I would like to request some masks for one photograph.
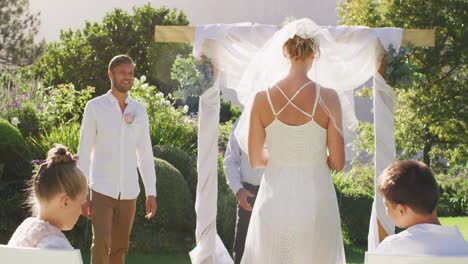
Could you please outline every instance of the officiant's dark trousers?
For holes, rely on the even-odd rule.
[[[234,264],[240,264],[244,252],[246,237],[251,216],[251,212],[244,210],[238,203],[237,208],[237,219],[235,235],[234,248],[233,252],[234,254]],[[248,200],[252,207],[253,207],[259,190],[259,186],[255,186],[247,183],[241,183],[246,190],[255,195],[256,196],[248,199]]]

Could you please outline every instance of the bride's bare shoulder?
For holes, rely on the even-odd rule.
[[[263,91],[258,91],[255,95],[254,100],[254,104],[257,105],[261,106],[268,103],[267,94],[266,90],[261,90]]]
[[[328,88],[320,87],[320,96],[324,103],[329,103],[334,104],[339,103],[339,99],[336,90]]]

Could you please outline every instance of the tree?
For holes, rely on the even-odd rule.
[[[44,50],[45,42],[43,41],[38,44],[34,44],[34,37],[38,34],[39,18],[39,13],[29,13],[29,0],[18,0],[14,1],[8,0],[0,0],[0,69],[9,69],[21,66],[32,64],[35,60]]]
[[[192,50],[188,44],[178,44],[154,43],[154,37],[155,25],[187,25],[188,21],[182,11],[172,10],[165,7],[155,9],[148,3],[140,8],[133,8],[133,15],[120,9],[116,9],[105,16],[101,22],[97,23],[86,22],[84,29],[74,31],[70,30],[62,31],[58,42],[50,44],[47,51],[33,68],[36,76],[42,78],[46,85],[57,85],[63,83],[73,83],[78,90],[83,89],[88,86],[96,87],[96,95],[104,94],[111,86],[107,76],[107,69],[110,59],[117,54],[127,54],[133,58],[136,64],[135,74],[140,75],[146,75],[149,83],[158,85],[158,89],[171,91],[175,84],[170,78],[170,69],[173,61],[178,53],[187,54]]]
[[[422,150],[423,154],[423,160],[426,164],[435,166],[441,161],[447,161],[449,165],[466,162],[468,158],[468,90],[466,57],[468,53],[468,48],[465,43],[468,36],[466,30],[468,2],[461,0],[436,0],[432,1],[416,0],[411,1],[391,0],[345,0],[339,5],[340,24],[353,25],[365,25],[371,27],[389,27],[431,29],[436,29],[436,40],[435,47],[425,48],[414,48],[409,59],[418,69],[425,78],[408,86],[394,87],[396,91],[395,119],[396,125],[396,131],[395,135],[398,148],[402,151],[403,157],[411,157]]]

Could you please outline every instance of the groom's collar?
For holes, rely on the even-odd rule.
[[[111,90],[108,90],[106,94],[106,96],[110,102],[114,103],[118,103],[118,101],[116,97],[111,93]],[[125,104],[127,104],[128,105],[131,100],[130,95],[126,95],[128,96],[125,99]]]

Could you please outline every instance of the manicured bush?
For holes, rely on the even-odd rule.
[[[197,182],[197,178],[196,163],[193,158],[184,151],[172,146],[166,145],[161,146],[156,144],[153,148],[153,153],[156,158],[162,159],[166,161],[178,169],[183,176],[190,190],[192,198],[195,199],[196,194]]]
[[[237,202],[236,198],[230,189],[229,191],[221,192],[218,193],[217,210],[217,232],[227,249],[232,253],[235,231],[235,227],[237,215],[237,205],[236,207]]]
[[[2,168],[2,173],[0,176],[0,197],[8,197],[20,190],[24,190],[25,186],[25,181],[31,177],[32,167],[30,163],[29,153],[25,146],[24,140],[19,130],[4,119],[0,119],[0,165]]]
[[[144,188],[140,181],[141,194],[138,196],[137,208],[130,246],[134,252],[145,253],[185,253],[193,247],[194,236],[195,220],[194,203],[191,197],[189,189],[182,174],[173,166],[167,162],[161,159],[155,158],[155,163],[157,174],[157,203],[158,207],[155,219],[149,221],[144,218],[146,199],[144,193]]]
[[[369,223],[373,201],[373,197],[366,193],[355,190],[348,190],[344,192],[337,190],[337,195],[339,206],[344,240],[349,241],[357,245],[367,245],[367,240],[369,227]]]
[[[367,242],[369,223],[373,200],[374,191],[373,190],[373,171],[372,166],[368,165],[356,164],[350,171],[335,173],[333,178],[339,206],[343,235],[344,240],[359,245],[365,245]]]
[[[0,244],[7,244],[12,235],[18,226],[25,219],[29,216],[28,210],[25,204],[26,198],[26,193],[23,191],[18,191],[18,192],[8,197],[3,197],[0,201],[0,217],[1,221],[0,230]]]

